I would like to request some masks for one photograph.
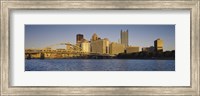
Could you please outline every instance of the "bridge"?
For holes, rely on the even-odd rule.
[[[107,54],[100,54],[96,53],[84,52],[80,46],[79,45],[75,45],[68,43],[57,43],[59,44],[55,44],[39,49],[40,48],[36,49],[25,49],[25,58],[28,59],[41,59],[48,58],[52,59],[59,58],[107,58],[111,57]],[[53,47],[59,46],[62,45],[66,46],[66,48],[64,49],[53,49]]]
[[[71,57],[80,56],[87,54],[89,53],[87,53],[82,51],[82,48],[80,46],[71,44],[69,43],[57,43],[59,44],[55,44],[39,49],[40,48],[36,49],[25,49],[25,58],[67,58]],[[57,49],[53,49],[53,47],[59,46],[62,45],[66,46],[66,48],[65,49],[61,48]]]

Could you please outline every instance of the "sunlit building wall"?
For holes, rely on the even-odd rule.
[[[159,37],[158,39],[154,41],[154,45],[155,49],[156,52],[160,51],[163,52],[163,39],[162,41]]]
[[[109,54],[109,40],[105,38],[106,39],[100,39],[95,41],[91,41],[91,53],[105,54]]]
[[[33,54],[32,53],[31,58],[40,58],[41,56],[41,54]]]
[[[89,53],[90,51],[90,43],[88,42],[82,42],[81,44],[81,48],[82,52]]]
[[[110,54],[112,55],[116,55],[120,53],[124,53],[125,47],[125,45],[118,43],[112,42],[109,47],[110,49]]]
[[[95,33],[92,35],[91,41],[95,41],[99,39],[98,35]]]
[[[128,53],[132,53],[139,52],[139,47],[137,46],[130,46],[126,48],[125,52]]]

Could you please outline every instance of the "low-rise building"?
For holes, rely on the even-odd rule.
[[[45,48],[41,51],[44,52],[51,52],[53,50],[49,47]]]
[[[152,46],[148,47],[143,47],[142,50],[144,52],[154,52],[155,48]]]
[[[95,41],[91,41],[91,53],[105,54],[109,54],[109,40],[106,38],[102,39],[96,40]]]
[[[82,52],[87,53],[91,52],[90,51],[90,43],[87,41],[83,41],[85,42],[82,42],[80,46],[82,51]]]
[[[123,44],[112,42],[109,47],[110,49],[110,54],[112,55],[116,55],[120,53],[124,53],[125,47],[125,45]]]
[[[134,53],[139,52],[139,47],[137,46],[130,46],[126,48],[125,53]]]

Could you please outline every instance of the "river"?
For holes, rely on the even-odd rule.
[[[42,60],[38,59],[33,59],[29,60],[25,60],[25,71],[175,71],[175,60],[143,60],[127,59],[129,60],[121,59],[46,59]]]

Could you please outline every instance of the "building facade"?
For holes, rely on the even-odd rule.
[[[113,42],[109,44],[111,45],[109,46],[110,50],[110,54],[112,55],[116,55],[120,53],[124,53],[125,49],[125,45],[118,43]]]
[[[97,39],[99,40],[91,41],[91,53],[105,54],[109,54],[109,40],[107,39]]]
[[[91,41],[95,41],[99,39],[98,35],[95,33],[92,35]]]
[[[84,39],[84,35],[82,34],[77,34],[76,37],[76,41],[77,45],[78,43],[82,43],[80,42]]]
[[[84,42],[82,42],[80,46],[82,51],[82,52],[87,53],[91,52],[90,51],[90,43],[86,41]]]
[[[121,44],[124,44],[126,48],[127,46],[128,48],[128,30],[124,31],[121,30]]]
[[[152,46],[148,47],[143,47],[142,50],[144,52],[154,52],[155,50],[156,49]]]
[[[134,53],[139,52],[139,47],[137,46],[130,46],[126,48],[125,53]]]
[[[163,39],[162,41],[159,37],[158,39],[154,41],[154,47],[156,52],[163,52]]]

